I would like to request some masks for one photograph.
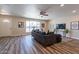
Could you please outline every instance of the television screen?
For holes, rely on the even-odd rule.
[[[66,24],[57,24],[56,27],[56,29],[65,29],[66,28]]]

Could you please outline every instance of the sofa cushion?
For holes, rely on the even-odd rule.
[[[54,34],[54,32],[48,32],[47,35],[52,34]]]
[[[46,35],[46,33],[44,32],[41,33],[44,35]]]

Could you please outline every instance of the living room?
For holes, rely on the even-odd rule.
[[[79,48],[78,43],[79,45],[79,14],[78,10],[79,11],[78,7],[79,5],[77,4],[17,4],[19,5],[15,4],[10,4],[12,5],[6,4],[1,4],[0,7],[1,7],[0,16],[0,48],[1,46],[0,50],[0,54],[7,54],[5,53],[10,54],[77,54],[79,53],[79,49],[77,48]],[[19,10],[21,11],[18,11]]]

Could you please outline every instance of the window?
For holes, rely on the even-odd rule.
[[[40,29],[40,22],[36,21],[26,21],[26,32],[30,32],[34,29]]]

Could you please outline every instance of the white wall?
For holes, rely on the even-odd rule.
[[[0,16],[0,36],[7,36],[11,35],[11,25],[12,25],[10,17],[9,19],[4,17],[4,18]]]
[[[0,37],[7,36],[14,36],[25,35],[29,33],[26,33],[26,22],[27,20],[31,20],[32,19],[27,19],[22,17],[10,16],[4,15],[0,15]],[[24,22],[24,28],[18,28],[18,22]],[[39,20],[39,22],[43,23],[47,23],[45,21],[41,21]],[[34,20],[37,21],[38,21],[38,20]],[[45,28],[47,28],[46,26]]]
[[[72,32],[67,35],[67,36],[72,38],[79,39],[79,30],[71,30],[70,27],[70,23],[73,21],[79,21],[79,16],[77,15],[78,16],[74,16],[66,17],[62,18],[53,20],[50,21],[50,25],[48,26],[53,25],[54,25],[62,23],[66,23],[66,28],[70,30]],[[52,30],[55,28],[51,29]]]
[[[12,33],[13,36],[26,35],[26,19],[21,18],[17,18],[16,17],[12,18],[12,25],[11,29]],[[24,28],[18,28],[18,22],[24,22]]]
[[[26,34],[26,30],[25,26],[23,27],[25,28],[18,28],[18,22],[24,22],[24,25],[25,25],[26,19],[20,17],[10,16],[0,15],[0,37],[7,36],[14,36],[25,35]]]

